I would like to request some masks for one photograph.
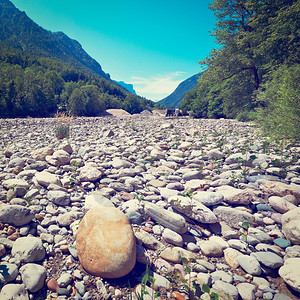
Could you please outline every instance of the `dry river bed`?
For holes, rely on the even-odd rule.
[[[265,138],[253,124],[241,123],[231,120],[204,120],[154,117],[149,114],[118,117],[74,118],[68,124],[71,130],[70,138],[57,140],[56,134],[59,123],[57,119],[0,119],[0,299],[197,299],[240,299],[271,299],[279,300],[298,299],[300,290],[300,174],[299,145]]]

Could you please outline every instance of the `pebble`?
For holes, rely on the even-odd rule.
[[[57,270],[56,277],[47,279],[48,295],[66,300],[69,296],[75,299],[92,299],[96,297],[90,281],[94,279],[103,299],[110,294],[115,299],[125,296],[123,287],[111,282],[111,289],[91,274],[84,277],[77,251],[76,235],[86,211],[99,207],[115,207],[125,213],[134,232],[137,244],[136,260],[141,263],[169,272],[177,270],[185,277],[195,276],[213,290],[219,288],[219,295],[230,292],[232,299],[240,298],[290,299],[287,295],[279,294],[275,283],[269,284],[259,274],[274,268],[293,291],[297,292],[299,288],[297,269],[291,270],[291,266],[296,266],[300,257],[299,244],[299,174],[300,168],[298,162],[287,165],[288,175],[281,183],[273,171],[278,171],[272,164],[273,154],[263,154],[262,142],[251,125],[230,120],[217,120],[169,119],[137,115],[124,118],[115,117],[77,118],[72,119],[72,134],[68,141],[56,141],[54,134],[55,121],[51,119],[37,119],[0,120],[0,129],[5,128],[1,137],[7,148],[0,152],[0,261],[0,268],[6,264],[9,275],[3,280],[5,284],[0,293],[0,298],[6,297],[3,293],[18,291],[28,300],[44,286],[44,269],[51,275],[51,267]],[[234,170],[237,177],[241,172],[236,158],[253,154],[257,157],[249,168],[249,183],[232,186],[231,178]],[[243,241],[241,224],[253,218],[248,231],[248,245]],[[168,286],[167,274],[156,272],[156,283],[161,287]],[[187,259],[192,269],[191,275],[185,274],[183,258]],[[216,135],[220,133],[226,140],[224,147],[219,148]],[[251,153],[244,154],[244,141],[252,141]],[[32,266],[42,272],[30,272]],[[180,300],[184,293],[177,293],[176,298]],[[72,284],[78,293],[72,295]],[[228,129],[239,134],[226,134]],[[258,165],[262,168],[258,171],[253,168]],[[75,184],[69,185],[71,176]],[[170,297],[173,290],[163,297]],[[135,131],[130,127],[134,123]],[[214,163],[218,159],[219,167]],[[255,290],[256,286],[262,290]]]

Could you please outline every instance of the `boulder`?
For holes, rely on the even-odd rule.
[[[20,268],[20,272],[22,279],[22,280],[25,285],[26,289],[27,289],[31,292],[36,292],[41,289],[44,285],[46,277],[47,277],[47,273],[46,269],[42,266],[37,264],[29,263],[27,264],[26,264]]]
[[[48,147],[42,147],[44,148],[37,149],[31,152],[32,157],[37,161],[44,161],[46,160],[46,156],[52,155],[54,152],[54,150],[52,148]]]
[[[120,210],[112,207],[101,207],[95,206],[87,212],[79,225],[76,240],[77,249],[79,261],[87,272],[93,275],[105,278],[118,278],[126,275],[132,270],[135,265],[136,259],[136,245],[134,235],[128,219]]]
[[[29,300],[29,298],[27,290],[25,288],[24,284],[6,284],[2,289],[0,295],[0,299],[4,299],[21,300]]]
[[[48,163],[54,166],[59,166],[68,165],[70,161],[70,157],[69,153],[63,150],[57,150],[51,155],[46,156],[46,158],[45,158]]]
[[[273,195],[283,197],[287,195],[293,195],[298,200],[296,201],[300,201],[300,187],[296,185],[289,185],[285,183],[281,182],[273,181],[268,181],[268,182],[261,186],[261,188],[262,190],[270,195]]]
[[[293,243],[293,244],[300,245],[300,207],[299,207],[286,212],[282,217],[282,231],[287,239]]]
[[[79,174],[79,180],[83,182],[85,181],[89,182],[93,182],[101,178],[102,176],[102,172],[92,165],[86,165],[78,169],[80,173]]]
[[[45,250],[43,246],[42,242],[39,238],[35,237],[20,237],[14,242],[11,253],[13,257],[20,259],[23,262],[29,263],[30,262],[41,261],[45,256]]]
[[[61,183],[57,175],[50,173],[46,171],[41,171],[43,172],[36,173],[34,179],[33,177],[33,181],[39,185],[44,186],[42,187],[47,187],[51,184],[61,185]]]
[[[188,197],[180,196],[172,196],[168,198],[168,201],[171,206],[177,210],[190,218],[197,220],[199,222],[209,224],[216,223],[217,219],[214,213],[207,207],[201,203],[199,202],[194,201]]]
[[[284,264],[279,270],[279,274],[288,285],[295,290],[295,291],[300,292],[300,258],[298,257],[296,258],[289,258],[285,260]]]

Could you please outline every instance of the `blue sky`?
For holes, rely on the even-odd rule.
[[[208,7],[212,0],[138,0],[130,0],[126,1],[114,0],[11,0],[18,9],[25,12],[35,22],[44,28],[51,31],[62,31],[80,43],[86,52],[100,63],[104,71],[110,74],[112,79],[132,83],[138,94],[154,101],[162,99],[172,93],[180,82],[201,71],[198,61],[205,58],[213,48],[217,47],[209,32],[213,30],[215,22],[215,17]]]

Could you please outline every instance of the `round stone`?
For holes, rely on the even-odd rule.
[[[134,235],[128,218],[118,209],[111,207],[100,207],[95,206],[93,209],[89,210],[80,223],[77,235],[76,242],[79,261],[87,272],[93,275],[105,278],[118,278],[127,275],[134,267],[136,259],[136,245]]]

